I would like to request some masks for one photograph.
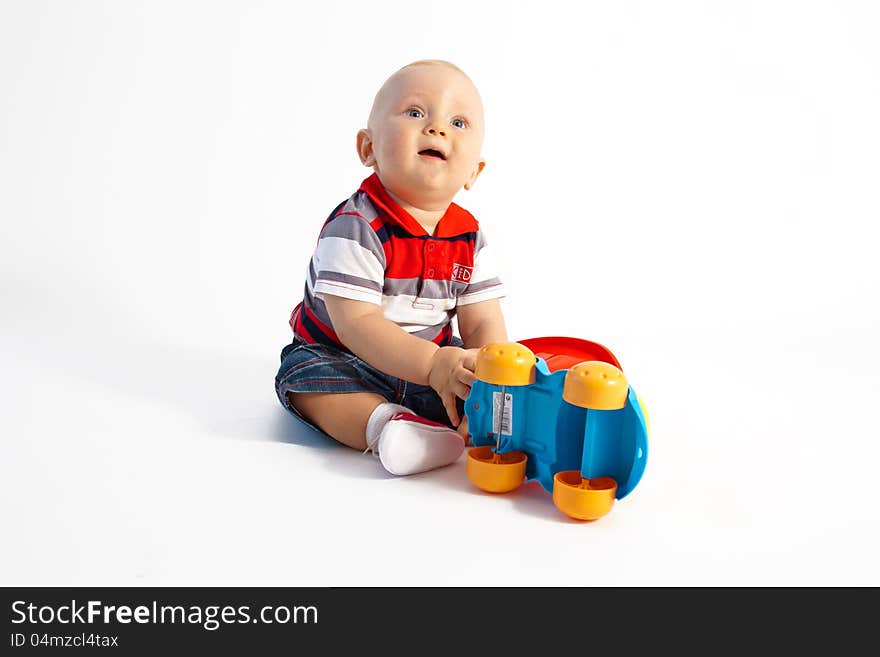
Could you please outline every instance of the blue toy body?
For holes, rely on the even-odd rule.
[[[617,484],[616,499],[622,499],[636,487],[645,469],[648,449],[648,429],[643,407],[633,388],[629,385],[625,406],[617,410],[599,410],[583,408],[567,402],[562,398],[567,369],[551,370],[544,358],[537,356],[534,384],[518,386],[500,386],[478,380],[474,382],[464,408],[474,446],[497,446],[496,454],[520,451],[527,455],[526,480],[537,480],[547,492],[552,494],[555,474],[561,471],[580,471],[582,478],[612,477]]]

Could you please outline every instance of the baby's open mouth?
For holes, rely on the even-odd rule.
[[[419,156],[420,155],[437,158],[439,159],[446,160],[444,154],[437,150],[433,149],[425,149],[419,152]]]

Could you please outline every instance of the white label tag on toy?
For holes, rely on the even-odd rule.
[[[512,435],[513,406],[511,393],[505,393],[502,398],[502,392],[493,392],[493,433],[504,435]]]

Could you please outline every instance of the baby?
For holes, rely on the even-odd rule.
[[[508,340],[499,299],[505,295],[483,233],[473,215],[451,201],[462,188],[471,189],[486,164],[481,155],[484,127],[482,101],[472,81],[457,67],[445,61],[430,60],[411,63],[393,74],[376,94],[366,128],[357,132],[357,149],[361,162],[374,171],[353,195],[337,206],[326,220],[310,262],[303,300],[289,318],[295,339],[283,349],[275,386],[280,402],[295,415],[345,445],[376,454],[387,472],[405,476],[443,466],[458,460],[469,438],[461,410],[474,378],[476,351],[484,344]],[[453,335],[451,320],[456,316],[461,337]]]

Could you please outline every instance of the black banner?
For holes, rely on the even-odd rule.
[[[118,655],[216,651],[237,654],[332,654],[344,649],[380,648],[397,655],[453,651],[466,655],[512,647],[516,654],[561,649],[601,648],[618,651],[627,647],[668,645],[711,653],[734,646],[790,649],[799,643],[814,648],[826,640],[837,650],[858,645],[874,622],[876,592],[840,589],[486,588],[2,588],[4,629],[2,654],[12,655],[43,651],[94,651]],[[858,601],[867,592],[867,605]]]

